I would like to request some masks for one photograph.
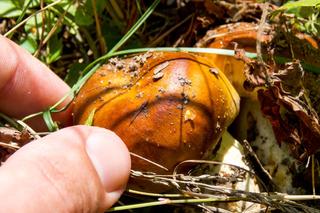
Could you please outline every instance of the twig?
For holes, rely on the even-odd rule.
[[[38,55],[43,46],[43,42],[45,29],[46,16],[45,13],[43,13],[41,14],[42,22],[41,31],[39,43],[38,47],[36,51],[33,56],[38,57]],[[43,9],[44,5],[44,1],[42,0],[40,0],[40,8]]]
[[[268,13],[269,3],[264,3],[263,8],[262,14],[259,25],[257,33],[257,40],[256,45],[257,57],[258,61],[263,62],[262,52],[261,47],[261,39],[263,35],[264,29],[265,23],[266,25],[266,20]]]
[[[58,0],[54,2],[53,2],[50,4],[49,4],[45,7],[44,8],[37,11],[22,21],[16,25],[3,35],[6,37],[7,37],[17,29],[24,24],[30,19],[35,16],[39,13],[40,13],[51,7],[52,7],[57,4],[61,2],[63,0]]]
[[[255,174],[259,176],[262,181],[267,187],[269,191],[275,191],[276,185],[273,183],[271,175],[265,170],[256,154],[254,152],[250,144],[247,140],[241,140],[239,141],[242,146],[244,150],[245,155],[244,153],[245,158],[248,162],[249,163],[251,168],[255,171]]]
[[[15,151],[19,149],[20,147],[19,146],[15,144],[9,143],[0,142],[0,146],[10,149],[11,149]]]
[[[42,40],[41,41],[39,47],[35,53],[34,54],[35,57],[37,57],[40,52],[42,47],[48,42],[51,37],[56,31],[61,24],[64,19],[64,18],[67,13],[69,9],[72,4],[69,4],[67,9],[65,10],[63,14],[62,13],[58,20],[48,33],[46,37]],[[44,29],[43,27],[42,34],[43,34]]]
[[[130,151],[130,155],[131,155],[138,158],[143,160],[162,169],[166,171],[169,171],[168,168],[165,167],[146,158],[131,152]]]
[[[157,44],[172,32],[182,25],[191,18],[192,18],[194,14],[192,14],[188,16],[183,20],[179,23],[174,26],[168,30],[160,36],[150,44],[148,45],[149,47],[156,46],[156,44]]]
[[[41,138],[38,134],[38,133],[34,131],[31,127],[21,120],[17,120],[17,123],[23,127],[23,129],[28,131],[35,139],[39,139]]]
[[[316,189],[315,176],[315,158],[314,154],[312,155],[311,156],[311,165],[312,169],[311,167],[312,172],[311,170],[312,176],[312,188],[313,193],[314,197],[316,194],[316,190],[315,187]]]
[[[279,195],[283,196],[283,198],[288,200],[295,201],[299,201],[314,200],[320,200],[320,195],[293,195],[281,194],[277,193],[277,195]]]
[[[175,198],[188,197],[187,195],[179,194],[160,194],[147,192],[141,191],[130,189],[128,189],[127,192],[130,193],[140,195],[152,197],[160,197],[171,198]]]
[[[118,6],[118,2],[115,0],[110,0],[110,2],[112,6],[112,8],[115,13],[119,19],[119,21],[123,21],[124,19],[124,15],[119,5]]]
[[[193,15],[192,18],[190,22],[189,26],[186,32],[181,35],[174,43],[172,46],[173,47],[178,47],[183,40],[184,40],[186,36],[190,34],[192,30],[194,25],[194,21],[195,17]]]
[[[100,22],[97,11],[96,6],[96,0],[91,0],[94,16],[95,20],[97,36],[99,42],[100,48],[100,52],[101,54],[105,54],[107,50],[106,43],[104,38],[102,34]]]

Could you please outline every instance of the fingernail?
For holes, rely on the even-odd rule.
[[[105,188],[106,192],[117,192],[121,193],[124,189],[126,185],[129,176],[130,168],[130,160],[129,153],[126,147],[120,138],[113,133],[107,130],[105,131],[94,132],[89,135],[87,140],[86,149],[89,156]]]

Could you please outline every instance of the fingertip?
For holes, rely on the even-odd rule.
[[[107,192],[105,198],[104,209],[108,209],[112,207],[120,198],[124,191],[124,189],[122,189],[115,191],[111,192]]]
[[[69,92],[70,89],[68,85],[55,74],[44,64],[35,58],[21,47],[10,40],[0,35],[0,45],[1,49],[0,56],[0,110],[8,115],[12,117],[19,118],[38,112],[42,111],[53,105]],[[71,116],[71,110],[67,110],[55,115],[59,122],[63,124],[64,126],[70,124]],[[44,130],[44,123],[38,119],[31,122],[33,128],[37,130]],[[71,101],[71,98],[67,98],[59,107],[61,108]]]
[[[69,135],[69,138],[76,138],[76,135],[81,135],[85,142],[84,141],[85,150],[100,180],[103,187],[104,187],[105,197],[99,205],[104,210],[109,208],[118,201],[125,189],[130,176],[131,164],[131,160],[129,151],[124,143],[119,136],[118,136],[113,132],[107,129],[98,127],[92,127],[81,125],[68,127],[62,130],[67,132],[63,135],[76,133],[74,136]],[[68,130],[73,130],[72,132]]]
[[[99,212],[111,207],[120,197],[126,186],[130,172],[130,155],[125,145],[120,138],[110,131],[102,128],[85,126],[72,126],[58,131],[36,141],[30,143],[20,149],[8,159],[0,169],[2,173],[2,183],[0,180],[0,188],[12,189],[14,195],[20,204],[12,208],[20,210],[25,208],[30,204],[28,208],[36,212],[43,212],[42,210],[57,206],[61,209],[67,210],[70,212],[76,212],[82,209],[90,209],[90,212]],[[11,205],[12,201],[6,199],[7,207]],[[42,197],[34,202],[33,197]],[[6,193],[0,190],[0,196]],[[25,191],[28,191],[28,196],[25,196]]]
[[[106,192],[112,193],[120,190],[124,190],[129,177],[131,166],[131,162],[129,152],[127,148],[121,139],[114,133],[108,130],[97,128],[89,135],[86,144],[86,149],[89,156],[94,165],[105,188]]]
[[[16,54],[15,48],[12,47],[12,45],[11,41],[0,34],[0,44],[1,48],[0,57],[1,72],[0,85],[0,92],[6,84],[10,79],[12,76],[12,74],[17,67],[18,61],[17,52]]]

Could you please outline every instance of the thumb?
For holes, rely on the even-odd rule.
[[[78,126],[74,126],[60,130],[45,137],[27,144],[10,157],[0,168],[0,185],[1,209],[7,212],[102,212],[113,205],[117,201],[124,189],[129,176],[130,168],[130,159],[128,150],[120,138],[110,131],[96,127]]]

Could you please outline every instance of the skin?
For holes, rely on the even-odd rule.
[[[102,212],[113,205],[118,199],[125,188],[129,175],[131,162],[128,150],[120,138],[110,131],[98,127],[78,126],[70,126],[26,145],[11,156],[0,168],[0,187],[1,207],[0,212]],[[44,65],[16,44],[0,35],[0,44],[1,48],[0,57],[0,111],[14,117],[19,118],[45,109],[60,99],[70,88]],[[67,126],[71,124],[71,109],[70,109],[53,117],[63,125]],[[44,123],[39,119],[34,119],[29,124],[37,130],[44,130]]]

